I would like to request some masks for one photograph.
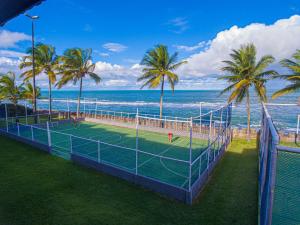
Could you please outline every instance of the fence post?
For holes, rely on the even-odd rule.
[[[98,103],[96,99],[95,113],[95,120],[97,117],[97,105]]]
[[[31,124],[31,136],[33,142],[34,140],[34,135],[33,130],[33,126]]]
[[[220,132],[221,134],[221,145],[222,147],[223,139],[223,108],[222,106],[221,113],[220,122],[218,134],[218,152],[220,148]]]
[[[139,120],[139,114],[138,109],[137,107],[136,120],[136,169],[135,173],[137,176],[138,172],[138,137],[139,133],[138,135]]]
[[[17,122],[17,135],[20,136],[20,131],[19,122]]]
[[[48,142],[48,146],[51,147],[52,146],[51,141],[51,135],[49,125],[49,121],[47,121],[46,124],[47,124],[47,128]]]
[[[8,132],[9,131],[8,124],[8,114],[7,105],[5,102],[5,110],[6,124],[6,131]]]
[[[199,122],[200,130],[199,130],[201,135],[202,131],[202,102],[200,102],[199,109]]]
[[[202,154],[201,153],[199,160],[199,169],[198,173],[199,171],[198,176],[198,180],[200,178],[201,174],[202,158]]]
[[[299,134],[300,120],[300,115],[298,115],[297,126],[296,130],[296,134],[295,143],[297,143],[298,136]]]
[[[192,173],[192,139],[193,127],[192,118],[191,116],[190,123],[190,139],[189,154],[189,191],[191,191],[191,187],[192,183],[191,185]]]
[[[227,105],[226,110],[226,115],[225,130],[225,142],[227,142],[227,140],[228,136],[227,138],[228,132],[228,120],[229,112],[228,114],[229,106],[230,105]],[[225,143],[225,147],[226,147],[227,143]]]
[[[98,163],[102,162],[101,161],[100,150],[100,142],[98,139],[97,143],[98,157]]]
[[[70,143],[70,151],[71,155],[73,152],[73,148],[71,147],[73,147],[72,142],[72,135],[69,135]]]
[[[210,157],[211,145],[211,141],[212,125],[212,111],[210,111],[210,121],[209,130],[208,145],[208,152],[207,150],[208,154],[208,158],[207,169],[209,169]]]
[[[86,111],[85,100],[86,98],[83,99],[84,111],[84,116],[87,116],[85,115]]]
[[[68,117],[68,121],[70,118],[70,109],[69,102],[69,98],[67,98],[67,103]]]
[[[27,104],[26,101],[24,105],[25,111],[25,122],[27,126],[28,124],[28,117],[27,108]]]

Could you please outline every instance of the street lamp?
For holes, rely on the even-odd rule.
[[[33,84],[33,111],[34,115],[36,115],[37,108],[36,103],[36,88],[35,71],[35,60],[34,43],[34,20],[36,20],[40,17],[38,16],[33,16],[26,14],[24,15],[26,16],[31,20],[32,24],[32,66]],[[36,116],[34,116],[35,123],[37,123],[37,119]]]

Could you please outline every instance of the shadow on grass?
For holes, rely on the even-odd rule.
[[[214,224],[256,224],[257,218],[257,153],[254,142],[235,140],[216,169],[210,181],[195,204],[191,206],[164,198],[156,194],[122,180],[75,165],[72,162],[41,153],[30,147],[5,138],[0,137],[1,146],[0,151],[0,224],[203,224],[207,225]]]

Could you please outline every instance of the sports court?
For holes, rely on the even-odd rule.
[[[162,118],[149,114],[138,113],[106,112],[102,110],[86,111],[80,112],[80,116],[71,111],[54,111],[51,115],[45,109],[41,110],[35,115],[30,114],[25,104],[22,116],[9,113],[8,106],[4,105],[5,112],[1,113],[6,117],[0,119],[0,129],[2,133],[7,133],[16,137],[16,139],[35,146],[52,154],[75,162],[84,166],[91,167],[105,173],[123,178],[171,197],[189,203],[195,198],[207,180],[209,175],[224,151],[230,140],[231,105],[227,105],[199,116],[187,118],[166,116]]]
[[[167,134],[142,130],[138,130],[129,128],[98,123],[84,121],[73,123],[69,121],[63,122],[54,122],[50,123],[51,148],[54,153],[65,158],[69,158],[71,153],[77,154],[96,161],[117,167],[132,173],[136,172],[141,175],[155,179],[179,187],[186,189],[189,181],[190,143],[192,147],[192,160],[200,156],[202,152],[207,149],[208,144],[206,139],[193,138],[191,143],[189,136],[182,136],[174,135],[170,143]],[[34,140],[48,145],[48,133],[44,125],[33,127]],[[19,130],[20,136],[24,137],[31,138],[32,133],[28,126],[19,124]],[[196,177],[198,176],[201,164],[197,163],[193,168]],[[201,163],[204,171],[207,164],[207,157],[204,157]]]

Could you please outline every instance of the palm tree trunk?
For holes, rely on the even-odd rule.
[[[247,104],[246,102],[247,106],[247,138],[249,142],[250,138],[250,119],[251,121],[250,116],[251,116],[250,113],[250,99],[249,92],[247,92]]]
[[[160,119],[162,119],[163,107],[163,102],[164,88],[164,75],[162,78],[161,90],[160,103]]]
[[[82,76],[80,79],[80,87],[78,99],[77,112],[77,118],[79,118],[80,108],[80,102],[82,91]]]
[[[50,79],[49,80],[49,121],[51,121],[52,113],[52,87]]]

